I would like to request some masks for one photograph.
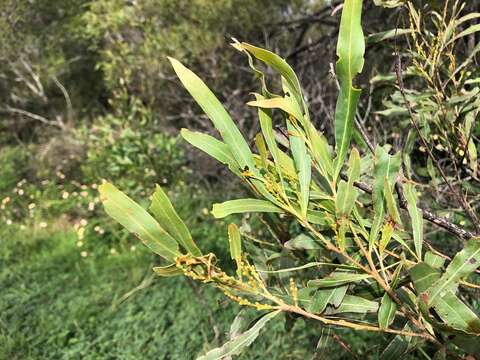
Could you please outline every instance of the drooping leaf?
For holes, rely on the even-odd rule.
[[[421,259],[422,254],[423,236],[423,219],[421,211],[417,205],[417,197],[415,187],[411,184],[405,184],[404,188],[405,192],[405,197],[407,201],[407,208],[412,224],[414,243],[417,256]]]
[[[99,188],[100,195],[107,214],[117,221],[129,231],[134,234],[149,248],[157,254],[172,262],[181,254],[178,248],[178,244],[173,237],[168,234],[148,212],[113,185],[109,183],[104,183]]]
[[[397,308],[396,304],[390,297],[386,292],[381,301],[380,307],[378,313],[378,322],[381,329],[386,329],[390,326],[394,319]]]
[[[218,204],[214,204],[212,212],[215,218],[223,218],[232,214],[240,213],[257,212],[279,213],[283,212],[283,210],[267,201],[258,199],[237,199],[228,201]]]
[[[213,93],[200,78],[176,59],[170,58],[169,59],[177,75],[184,86],[191,95],[210,119],[213,123],[215,127],[219,132],[225,142],[229,147],[232,154],[241,168],[247,167],[253,170],[254,166],[253,157],[247,143],[229,115],[220,102]]]
[[[207,134],[202,133],[198,132],[194,132],[184,128],[181,131],[181,135],[188,143],[206,153],[215,159],[224,164],[229,166],[234,172],[239,166],[232,154],[230,150],[229,146],[222,142]]]
[[[335,147],[337,155],[335,167],[335,179],[338,177],[348,150],[354,126],[354,119],[359,98],[361,91],[353,86],[353,80],[356,75],[362,71],[364,62],[365,43],[361,23],[362,0],[345,0],[342,12],[339,35],[337,45],[337,52],[338,60],[336,66],[336,70],[340,85],[340,92],[337,99],[335,115]]]
[[[438,281],[437,281],[429,288],[427,293],[429,304],[435,304],[438,297],[444,293],[452,290],[460,279],[467,276],[480,266],[480,238],[471,238],[468,242],[464,249],[458,253],[456,255],[447,267],[445,272]]]
[[[196,245],[187,227],[175,210],[168,197],[160,186],[156,184],[156,189],[153,195],[150,210],[162,228],[163,227],[186,251],[196,256],[201,256],[202,254]]]
[[[304,103],[302,95],[301,87],[298,78],[293,70],[288,63],[276,54],[264,49],[242,42],[239,46],[243,49],[251,53],[255,57],[269,66],[282,76],[286,80],[287,84],[292,96],[294,96],[296,102],[300,106]]]
[[[229,341],[219,348],[213,349],[203,356],[196,359],[199,360],[218,360],[223,359],[229,356],[236,355],[240,354],[244,349],[252,344],[259,335],[263,327],[273,318],[281,312],[279,311],[275,311],[265,315],[258,321],[248,330]]]

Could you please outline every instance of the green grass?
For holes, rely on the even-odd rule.
[[[197,286],[180,277],[164,279],[152,276],[151,268],[156,259],[139,244],[135,251],[121,250],[115,255],[110,254],[108,246],[99,238],[95,251],[85,258],[80,257],[80,250],[76,245],[76,233],[66,230],[34,233],[30,230],[21,231],[13,227],[7,231],[3,228],[0,243],[0,359],[193,359],[228,340],[229,327],[240,307],[227,301],[221,293],[207,286]],[[268,325],[258,340],[239,359],[265,359],[265,353],[271,359],[311,359],[319,334],[318,323],[307,323],[302,320],[296,321],[291,331],[285,330],[286,322],[280,317]],[[369,355],[368,358],[375,358],[379,351],[378,340],[370,334],[340,332],[359,354]],[[328,359],[344,359],[350,357],[334,342]],[[222,248],[218,234],[212,231],[210,241],[218,244],[206,246]],[[149,284],[125,298],[125,294],[144,283]]]
[[[221,309],[217,301],[221,295],[211,289],[204,289],[201,298],[208,299],[210,309],[206,309],[197,301],[199,297],[182,278],[161,279],[153,278],[152,284],[145,289],[138,291],[121,303],[117,304],[122,296],[150,276],[153,257],[146,251],[127,252],[112,256],[100,246],[98,252],[86,258],[82,258],[75,244],[75,234],[70,232],[58,232],[53,234],[45,233],[35,237],[24,233],[25,239],[3,238],[0,246],[2,257],[1,261],[0,284],[2,290],[0,309],[0,358],[19,359],[66,359],[79,358],[86,359],[109,358],[127,359],[154,358],[189,359],[204,349],[203,345],[215,336],[209,321],[209,315],[215,316],[216,322],[227,325],[234,315],[231,309]]]
[[[3,234],[0,244],[0,286],[2,293],[0,300],[0,359],[191,359],[226,340],[230,324],[239,308],[227,302],[221,293],[212,288],[192,286],[182,277],[163,279],[151,276],[152,255],[140,246],[133,252],[129,250],[113,255],[100,242],[95,253],[85,258],[81,257],[74,232],[66,231],[33,233],[11,231]],[[280,335],[283,331],[281,321],[273,325],[274,330],[267,340],[260,340],[243,358],[261,358],[265,351],[284,352],[286,358],[298,358],[292,341],[283,341]],[[122,297],[145,280],[152,280],[149,286],[135,292],[123,301]]]

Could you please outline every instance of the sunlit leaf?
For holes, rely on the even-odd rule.
[[[160,186],[158,184],[153,195],[150,210],[161,226],[188,252],[196,256],[201,256],[202,254],[194,242],[190,233],[187,227],[175,210],[168,197]]]
[[[223,139],[230,149],[231,153],[235,158],[242,169],[246,166],[253,170],[254,166],[253,157],[247,143],[227,112],[213,93],[200,78],[176,59],[170,58],[169,59],[177,75],[186,89],[196,101],[213,123],[216,128],[220,133]]]
[[[230,150],[229,146],[222,142],[209,135],[198,132],[194,132],[187,129],[181,129],[181,136],[188,142],[193,146],[201,150],[220,162],[228,166],[234,171],[239,167],[239,166],[232,154]]]
[[[173,237],[168,234],[148,212],[113,185],[109,183],[104,183],[98,188],[107,214],[117,221],[129,231],[134,234],[148,247],[157,254],[173,262],[180,254],[178,244]]]
[[[232,214],[241,213],[256,212],[279,213],[283,212],[283,210],[267,201],[258,199],[236,199],[213,205],[212,215],[217,218],[223,218]]]
[[[354,119],[359,98],[361,91],[353,86],[353,80],[356,75],[362,71],[364,62],[365,43],[361,23],[362,0],[345,0],[342,12],[339,35],[337,45],[337,52],[338,60],[336,66],[336,71],[340,85],[340,92],[337,99],[335,115],[335,148],[337,155],[335,167],[335,179],[341,170],[349,146],[354,126]]]

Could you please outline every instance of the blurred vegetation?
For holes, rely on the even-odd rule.
[[[259,129],[245,105],[251,90],[258,88],[244,58],[229,46],[232,37],[274,50],[283,55],[298,73],[312,113],[312,120],[330,141],[337,88],[330,64],[335,62],[335,47],[339,21],[338,1],[316,0],[178,0],[37,0],[27,1],[5,0],[0,3],[0,289],[0,359],[75,358],[141,358],[188,359],[222,344],[228,337],[229,326],[239,309],[227,304],[219,293],[182,280],[157,280],[149,270],[157,261],[131,236],[104,214],[96,187],[106,178],[137,200],[146,199],[156,182],[162,185],[204,249],[216,253],[228,269],[231,265],[224,221],[214,221],[210,214],[211,204],[243,191],[234,178],[203,154],[186,146],[177,133],[185,126],[214,134],[214,129],[183,89],[179,87],[165,56],[177,57],[196,71],[216,93],[251,143]],[[375,143],[392,142],[412,149],[411,166],[423,192],[420,201],[470,230],[474,227],[441,181],[417,138],[410,134],[407,116],[395,80],[395,51],[401,53],[408,96],[416,111],[423,112],[422,132],[436,144],[435,151],[450,177],[460,167],[454,186],[467,194],[478,213],[479,186],[477,148],[480,131],[478,124],[478,32],[469,33],[446,47],[445,58],[433,61],[427,44],[438,42],[446,24],[431,18],[431,11],[444,11],[444,1],[417,1],[411,3],[424,16],[413,24],[421,26],[421,37],[399,36],[380,41],[367,40],[367,60],[361,83],[371,82],[360,103],[359,121],[373,136]],[[319,329],[301,320],[292,328],[277,324],[263,342],[256,342],[243,359],[261,358],[266,352],[279,359],[301,359],[314,356]],[[412,26],[412,12],[407,7],[386,9],[366,1],[363,20],[366,35]],[[339,332],[359,356],[377,357],[384,343],[373,335]],[[459,249],[452,235],[429,226],[429,239],[444,249]],[[480,12],[477,2],[469,2],[456,13],[450,0],[445,19],[454,22],[466,14]],[[335,342],[330,356],[341,359],[350,356]],[[353,137],[362,150],[368,148],[358,132]],[[447,98],[453,106],[445,111],[437,106]],[[455,114],[455,103],[465,102],[469,106]],[[458,24],[457,34],[471,25],[472,21]],[[438,84],[453,78],[439,92]]]

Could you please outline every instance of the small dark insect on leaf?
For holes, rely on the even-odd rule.
[[[468,261],[472,264],[475,264],[476,263],[476,259],[474,258],[472,258]]]

